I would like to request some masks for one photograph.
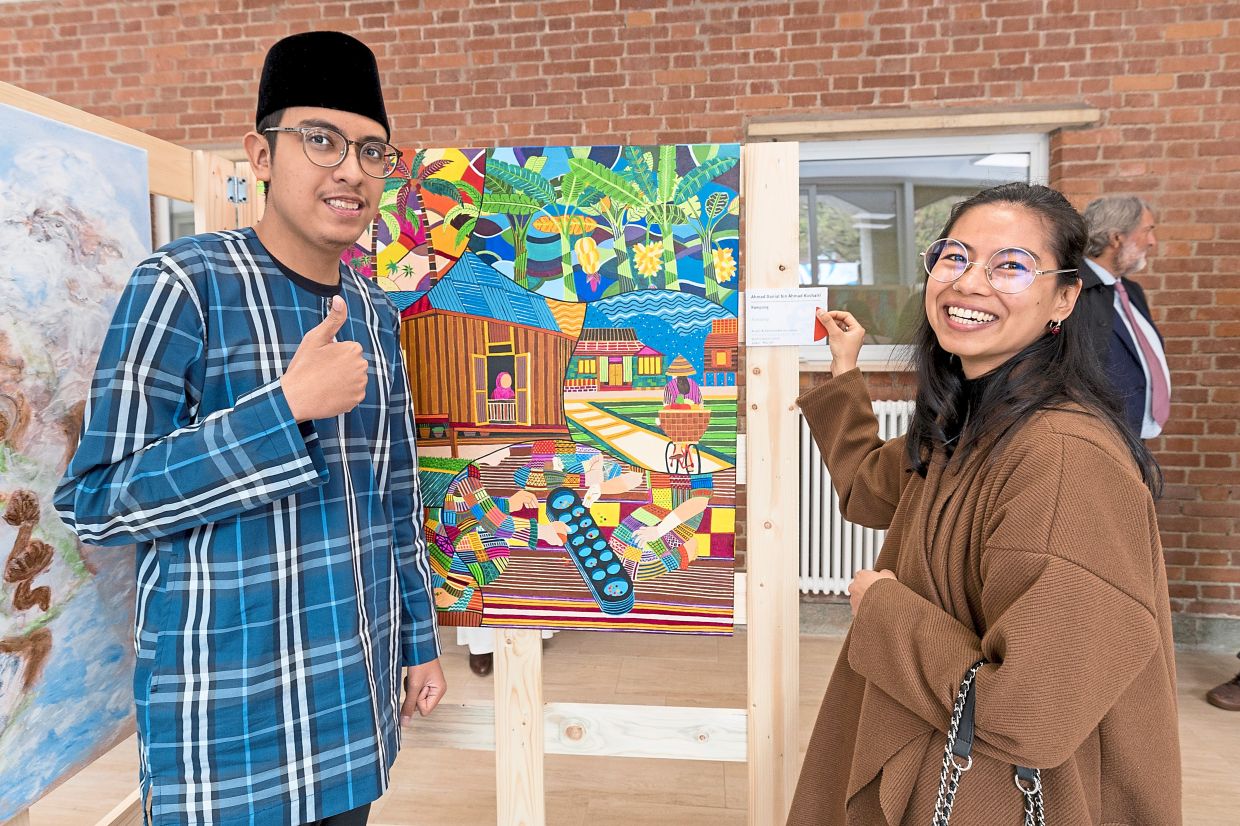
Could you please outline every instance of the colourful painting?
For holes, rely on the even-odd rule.
[[[0,104],[0,248],[6,275],[0,279],[0,551],[5,556],[0,594],[0,823],[8,820],[132,731],[134,560],[132,549],[95,550],[81,546],[52,510],[52,493],[76,444],[98,351],[131,266],[151,249],[146,153]]]
[[[401,309],[418,436],[423,495],[440,622],[449,625],[730,633],[732,625],[738,348],[739,148],[733,144],[642,147],[541,147],[404,151],[401,171],[389,181],[372,234],[345,256],[356,267],[367,267]]]

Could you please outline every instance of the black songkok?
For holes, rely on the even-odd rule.
[[[266,56],[260,81],[255,124],[273,112],[296,106],[319,107],[359,114],[382,124],[390,136],[390,126],[384,104],[376,59],[372,51],[358,39],[340,32],[319,31],[292,35],[275,43]]]

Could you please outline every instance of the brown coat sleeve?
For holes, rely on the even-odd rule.
[[[878,580],[868,590],[852,625],[849,665],[919,717],[945,732],[960,679],[971,664],[983,658],[991,662],[978,672],[976,718],[979,750],[1006,762],[1040,768],[1059,766],[1074,753],[1159,650],[1161,639],[1154,609],[1159,579],[1153,565],[1161,564],[1151,499],[1127,459],[1108,446],[1041,427],[1027,427],[1027,437],[1011,443],[987,498],[997,504],[986,524],[982,561],[982,606],[987,628],[982,638],[938,606],[896,580]]]
[[[797,400],[830,473],[840,501],[841,512],[848,521],[867,527],[884,530],[889,527],[910,472],[904,457],[905,441],[903,436],[884,441],[878,437],[878,425],[861,371],[855,368],[804,394]]]

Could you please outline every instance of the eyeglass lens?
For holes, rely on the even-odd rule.
[[[986,275],[993,288],[1001,292],[1014,293],[1026,289],[1032,282],[1037,272],[1037,262],[1029,252],[1016,248],[1005,248],[994,253],[986,264]],[[962,276],[970,263],[968,251],[962,244],[951,239],[940,239],[929,246],[924,256],[924,266],[929,276],[941,282],[953,282]]]
[[[307,157],[318,166],[332,167],[342,162],[348,150],[349,144],[343,136],[333,130],[321,128],[306,129],[303,135],[303,144]],[[399,157],[388,144],[376,141],[368,141],[359,145],[358,150],[359,163],[364,171],[371,176],[380,178],[387,177],[396,167]]]

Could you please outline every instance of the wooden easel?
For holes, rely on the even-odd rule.
[[[545,826],[544,757],[545,753],[749,762],[749,825],[775,826],[784,823],[797,777],[798,747],[797,421],[798,366],[796,348],[752,348],[747,351],[746,472],[748,499],[748,573],[737,575],[736,618],[748,631],[748,707],[743,709],[543,702],[540,633],[532,630],[497,630],[494,705],[441,705],[435,715],[419,723],[419,745],[495,750],[497,777],[497,821],[500,826]],[[260,210],[248,166],[209,152],[192,151],[0,82],[0,102],[145,149],[148,153],[151,193],[194,203],[196,232],[251,225]],[[798,286],[798,148],[796,143],[764,143],[743,146],[744,267],[749,288],[784,288]],[[141,801],[136,789],[96,826],[135,826],[142,823]],[[228,178],[247,179],[248,203],[237,205],[227,199]],[[25,811],[9,822],[9,826],[29,826]]]
[[[794,402],[799,384],[796,348],[751,348],[747,350],[746,469],[748,519],[747,574],[737,574],[736,623],[748,625],[748,708],[658,707],[579,703],[544,703],[539,631],[498,629],[494,662],[495,704],[446,704],[417,725],[419,746],[496,750],[498,826],[545,826],[544,753],[749,762],[748,823],[752,826],[777,826],[785,821],[795,786],[798,764],[798,603],[797,556],[798,415]],[[744,231],[743,259],[748,288],[797,287],[798,247],[798,144],[765,142],[742,148]]]

